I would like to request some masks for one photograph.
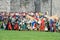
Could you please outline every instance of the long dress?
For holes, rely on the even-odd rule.
[[[43,18],[41,21],[41,23],[40,30],[43,31],[45,30],[45,22]]]

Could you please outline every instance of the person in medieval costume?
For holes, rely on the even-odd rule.
[[[32,30],[31,23],[27,23],[27,27],[28,31],[31,30]]]
[[[53,25],[53,32],[56,32],[56,22],[54,22]]]
[[[27,28],[27,24],[24,22],[23,21],[21,28],[22,26],[22,30],[26,30]]]
[[[4,29],[3,23],[1,23],[1,29]]]
[[[2,21],[3,17],[0,13],[0,21]]]
[[[21,20],[19,18],[18,21],[19,31],[21,30]]]
[[[34,19],[31,23],[31,24],[33,31],[36,27],[36,21]]]
[[[12,26],[12,30],[14,30],[14,26],[15,24],[16,18],[12,17],[11,20]]]
[[[53,31],[56,32],[56,28],[59,26],[56,24],[57,21],[58,20],[54,19],[53,27]]]
[[[45,22],[44,18],[42,18],[40,27],[40,31],[44,31],[45,29]]]
[[[19,27],[18,22],[17,20],[14,26],[14,30],[19,30]]]
[[[53,32],[53,23],[54,23],[53,19],[50,19],[49,24],[50,28],[50,32]]]
[[[28,31],[31,30],[32,30],[31,23],[33,21],[28,18],[27,19],[26,17],[27,21],[26,24],[27,22],[27,27]]]
[[[11,30],[12,30],[12,26],[11,22],[8,21],[6,28],[6,29]]]
[[[6,29],[6,25],[5,22],[2,22],[2,26],[1,27],[2,29]]]
[[[56,25],[56,29],[58,32],[59,23],[57,20]]]
[[[48,18],[46,18],[46,22],[45,23],[48,31],[50,31],[49,22]]]
[[[37,30],[37,23],[35,23],[34,26],[34,30]]]
[[[10,16],[8,16],[8,21],[10,21],[11,23],[12,17]]]
[[[3,18],[1,14],[0,15],[0,29],[2,26],[2,18]]]
[[[38,21],[40,17],[38,11],[35,15],[35,19]]]

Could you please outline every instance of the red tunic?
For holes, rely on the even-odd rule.
[[[14,30],[19,30],[18,23],[16,23],[14,27]]]
[[[10,22],[8,22],[8,29],[11,30],[12,30],[12,26]]]
[[[45,22],[43,18],[41,21],[40,30],[43,31],[44,31],[45,27]]]

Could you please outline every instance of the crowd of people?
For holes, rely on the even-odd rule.
[[[0,29],[9,30],[20,30],[18,31],[23,30],[32,30],[43,31],[47,31],[54,32],[59,31],[59,18],[55,16],[50,16],[46,15],[49,13],[46,12],[43,14],[39,12],[28,12],[30,13],[23,12],[19,13],[17,12],[13,13],[15,12],[8,13],[4,12],[6,13],[0,13]]]

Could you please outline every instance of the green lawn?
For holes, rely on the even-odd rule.
[[[60,33],[56,32],[45,32],[33,31],[7,31],[3,30],[1,31],[0,29],[0,40],[60,40]]]

